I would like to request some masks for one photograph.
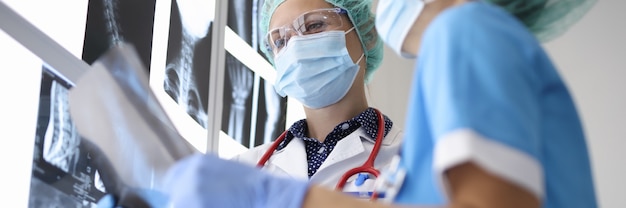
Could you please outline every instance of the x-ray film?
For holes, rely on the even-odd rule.
[[[167,169],[178,160],[198,151],[178,133],[148,84],[148,76],[132,45],[121,44],[112,48],[94,63],[91,70],[85,73],[71,90],[69,96],[70,112],[79,132],[84,137],[100,148],[115,171],[122,188],[128,187],[159,190],[164,175]]]
[[[259,50],[259,45],[264,34],[259,34],[258,30],[259,12],[264,0],[229,0],[226,34],[227,38],[230,42],[226,41],[225,67],[226,75],[224,79],[221,130],[227,135],[246,148],[250,148],[273,141],[285,130],[287,103],[287,99],[279,96],[273,88],[273,80],[268,80],[267,73],[262,73],[265,69],[265,72],[276,73]],[[227,37],[235,33],[237,37]],[[250,64],[250,60],[255,60],[254,64]]]
[[[68,95],[71,85],[68,81],[57,75],[57,73],[47,67],[43,67],[42,74],[39,108],[33,159],[33,164],[29,203],[29,207],[95,207],[95,203],[108,191],[104,185],[102,174],[107,172],[105,165],[99,165],[99,153],[92,144],[84,140],[79,134],[70,116],[69,110]]]

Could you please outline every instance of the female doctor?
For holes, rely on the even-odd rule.
[[[303,104],[306,119],[295,122],[276,143],[257,146],[233,159],[262,167],[267,171],[279,175],[302,179],[331,188],[341,189],[346,192],[370,198],[376,176],[375,170],[369,169],[369,174],[358,171],[350,172],[351,169],[362,166],[367,161],[373,162],[374,169],[384,169],[398,151],[402,136],[400,129],[388,118],[373,108],[369,107],[365,92],[365,86],[382,60],[382,44],[374,27],[375,22],[371,10],[371,1],[356,0],[266,0],[263,5],[260,24],[261,34],[267,34],[263,42],[267,43],[263,51],[273,63],[277,71],[276,91],[282,96],[290,96]],[[344,187],[340,188],[342,182],[346,182]]]

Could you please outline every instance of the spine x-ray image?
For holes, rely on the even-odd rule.
[[[29,207],[95,207],[97,201],[108,192],[116,189],[116,179],[109,166],[97,147],[79,135],[70,117],[67,96],[68,90],[73,86],[61,76],[57,76],[56,71],[44,67],[41,85],[39,108],[34,149],[32,173],[29,200]],[[89,0],[88,7],[82,58],[87,64],[91,64],[110,48],[123,42],[130,43],[134,45],[141,58],[142,62],[148,70],[152,49],[152,37],[154,20],[155,0],[137,1],[111,0]]]
[[[141,59],[144,66],[149,70],[152,52],[152,43],[155,7],[156,0],[129,1],[123,0],[89,0],[85,36],[82,59],[89,64],[91,64],[110,48],[122,42],[130,43],[134,46]]]
[[[208,86],[211,60],[212,17],[210,10],[215,9],[209,5],[197,4],[199,2],[188,0],[173,0],[172,4],[167,55],[167,61],[163,86],[167,94],[177,103],[197,122],[206,129],[207,125]]]
[[[273,87],[273,83],[268,83],[253,72],[238,60],[230,53],[227,52],[225,61],[226,73],[226,77],[224,81],[224,97],[222,123],[222,130],[239,143],[246,147],[252,147],[273,141],[285,128],[286,116],[286,99],[280,97],[275,91]],[[264,2],[261,0],[230,0],[228,7],[228,16],[227,25],[245,41],[256,51],[260,54],[259,45],[261,38],[265,34],[259,34],[258,29],[259,10]]]
[[[29,201],[29,207],[95,207],[95,203],[107,192],[103,180],[102,170],[99,162],[97,162],[98,154],[89,143],[85,142],[78,133],[70,117],[67,96],[70,85],[44,67],[42,78],[36,136],[34,147],[33,165]]]

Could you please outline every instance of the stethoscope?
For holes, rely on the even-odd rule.
[[[367,173],[372,175],[378,178],[381,172],[374,167],[374,162],[377,156],[381,146],[383,139],[385,124],[384,118],[382,114],[378,109],[374,109],[377,115],[378,119],[378,127],[377,134],[374,146],[368,158],[363,165],[353,168],[344,173],[338,182],[335,189],[338,190],[343,190],[343,189],[349,178],[355,175],[363,173]],[[257,167],[263,167],[269,159],[273,153],[282,142],[285,138],[287,131],[284,131],[272,144],[257,163]],[[374,191],[371,195],[372,202],[378,198],[378,192]]]

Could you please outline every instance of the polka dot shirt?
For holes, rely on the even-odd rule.
[[[286,147],[289,142],[295,137],[302,138],[304,142],[305,146],[308,164],[308,176],[310,177],[315,174],[318,169],[332,151],[339,140],[344,138],[359,128],[362,127],[367,135],[374,141],[376,139],[378,128],[378,118],[374,109],[373,108],[369,108],[357,116],[349,120],[339,123],[327,136],[323,143],[314,138],[307,137],[308,129],[305,119],[295,122],[289,129],[284,141],[277,147],[277,151]],[[384,136],[386,136],[393,124],[391,120],[386,116],[384,116],[385,122],[385,129]]]

